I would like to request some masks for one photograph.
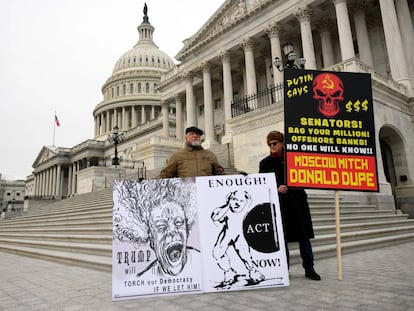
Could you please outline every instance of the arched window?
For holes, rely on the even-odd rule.
[[[141,84],[139,81],[138,86],[138,93],[141,93],[142,91]]]
[[[154,87],[153,85],[154,89],[154,93],[157,93],[157,83],[154,83]]]
[[[133,94],[134,86],[134,84],[132,83],[130,83],[130,89],[129,93],[132,94]]]
[[[149,84],[147,81],[146,86],[146,93],[149,93]]]

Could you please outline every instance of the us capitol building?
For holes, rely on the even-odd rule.
[[[102,100],[93,111],[94,137],[70,148],[43,146],[33,164],[33,171],[26,181],[26,196],[30,198],[64,198],[110,187],[113,180],[119,178],[152,178],[158,173],[172,153],[183,145],[185,127],[195,125],[205,130],[203,146],[216,153],[222,165],[230,172],[238,170],[257,174],[259,161],[269,153],[265,138],[269,130],[284,130],[283,99],[283,74],[272,64],[277,56],[286,63],[286,49],[293,47],[296,55],[302,55],[306,60],[305,69],[370,73],[372,79],[378,173],[380,191],[376,193],[341,191],[341,196],[348,198],[354,196],[383,208],[395,207],[414,217],[414,183],[414,55],[412,51],[414,44],[414,1],[410,0],[285,0],[226,0],[195,34],[183,41],[183,46],[176,56],[177,64],[153,42],[154,27],[150,22],[147,6],[144,7],[143,21],[138,27],[139,41],[115,63],[112,74],[102,86]],[[119,159],[119,165],[114,161],[115,153]],[[331,193],[323,190],[309,190],[324,193]]]

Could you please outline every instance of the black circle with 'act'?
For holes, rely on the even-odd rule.
[[[264,253],[271,253],[279,250],[279,246],[275,238],[277,235],[274,228],[272,218],[272,211],[270,203],[264,203],[256,206],[245,216],[243,223],[243,233],[246,240],[249,246],[255,250]]]

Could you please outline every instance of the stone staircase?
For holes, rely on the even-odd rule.
[[[111,260],[112,252],[112,189],[107,189],[97,192],[84,194],[48,205],[43,208],[34,210],[14,219],[0,220],[0,251],[9,252],[25,256],[38,258],[110,272],[112,268]],[[346,253],[382,247],[414,240],[414,219],[407,219],[408,215],[394,213],[390,211],[379,210],[373,205],[364,205],[356,201],[355,202],[340,200],[342,253]],[[309,199],[316,237],[312,242],[316,259],[336,256],[336,237],[335,230],[334,197],[309,195]],[[291,257],[291,263],[300,263],[300,258],[296,243],[289,245]]]

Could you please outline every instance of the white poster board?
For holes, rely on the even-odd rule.
[[[272,286],[289,286],[289,280],[280,211],[274,174],[253,174],[248,176],[234,175],[189,178],[153,179],[140,181],[130,180],[119,180],[114,182],[113,195],[114,204],[113,215],[112,300],[130,299],[149,296],[247,289]]]
[[[289,279],[278,196],[274,174],[261,174],[202,177],[197,178],[197,196],[200,221],[200,234],[203,257],[204,292],[209,292],[223,290],[237,290],[273,286],[289,286]]]

